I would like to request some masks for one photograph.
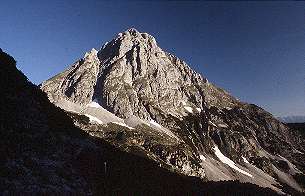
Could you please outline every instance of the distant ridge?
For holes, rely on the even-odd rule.
[[[279,120],[284,123],[305,123],[305,116],[298,115],[296,116],[292,116],[278,117]]]

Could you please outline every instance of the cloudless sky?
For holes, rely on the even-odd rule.
[[[140,32],[147,32],[155,37],[160,47],[184,60],[195,70],[220,87],[225,89],[241,100],[259,105],[276,116],[297,115],[305,115],[305,2],[243,2],[157,1],[104,1],[76,0],[70,1],[66,0],[38,1],[24,0],[14,1],[1,1],[0,10],[0,47],[13,56],[17,61],[17,67],[25,73],[31,81],[37,84],[64,70],[68,66],[83,56],[85,52],[94,47],[98,49],[107,41],[112,40],[118,33],[135,26]]]

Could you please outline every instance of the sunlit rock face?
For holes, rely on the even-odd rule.
[[[286,192],[289,186],[293,190],[302,191],[303,187],[299,179],[305,170],[304,141],[301,137],[258,106],[241,102],[222,89],[212,84],[205,78],[191,69],[185,62],[177,57],[162,50],[158,45],[154,37],[146,33],[141,33],[134,29],[128,29],[103,46],[97,51],[93,49],[63,72],[42,83],[41,89],[47,93],[50,100],[58,106],[66,110],[78,114],[73,116],[75,124],[91,134],[105,139],[115,146],[132,153],[139,154],[156,162],[162,167],[191,176],[197,176],[205,180],[238,180],[242,182],[249,182],[262,186],[269,187],[279,192]],[[89,117],[88,121],[79,120],[82,115]]]
[[[166,113],[170,113],[176,116],[180,116],[180,106],[184,103],[194,107],[202,108],[205,106],[204,97],[206,96],[208,101],[208,105],[214,104],[224,107],[231,107],[239,103],[234,98],[224,91],[215,87],[199,74],[195,72],[184,62],[178,58],[162,50],[157,44],[154,37],[145,33],[141,33],[134,29],[130,29],[125,32],[120,34],[110,42],[104,45],[99,52],[94,49],[62,73],[43,83],[43,89],[46,91],[58,88],[55,92],[49,92],[51,100],[57,101],[56,96],[63,97],[76,103],[85,104],[89,103],[92,99],[97,99],[99,103],[110,111],[121,117],[128,117],[132,114],[144,119],[154,119],[154,112],[151,113],[147,107],[155,107]]]

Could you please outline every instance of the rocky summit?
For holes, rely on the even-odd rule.
[[[73,120],[75,125],[93,137],[99,138],[124,152],[145,158],[158,165],[159,167],[178,174],[197,177],[205,182],[218,181],[237,181],[270,188],[280,194],[300,194],[304,191],[305,153],[304,137],[280,122],[269,113],[257,106],[239,101],[224,90],[211,83],[204,77],[192,70],[184,61],[160,48],[154,37],[146,33],[141,33],[134,29],[120,33],[112,40],[104,45],[98,50],[93,49],[62,72],[41,84],[41,89],[46,92],[50,101],[64,110]]]

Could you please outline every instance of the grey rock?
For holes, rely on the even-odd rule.
[[[114,145],[126,151],[132,152],[136,148],[138,153],[159,163],[162,167],[191,176],[197,176],[205,180],[237,180],[268,187],[280,192],[278,183],[284,183],[299,191],[303,190],[293,177],[295,173],[301,174],[305,173],[305,148],[304,141],[301,136],[280,122],[270,114],[257,106],[241,102],[222,89],[211,83],[205,78],[191,69],[184,61],[162,50],[158,45],[154,37],[146,33],[141,33],[134,29],[128,29],[103,46],[99,51],[93,50],[61,73],[42,83],[41,89],[47,93],[50,100],[57,105],[65,109],[70,105],[77,104],[81,109],[72,115],[77,125],[91,134],[103,138]],[[87,106],[93,101],[134,127],[130,128],[114,124],[96,125],[80,120],[80,116],[87,111]],[[215,145],[219,148],[222,154],[233,161],[236,167],[250,174],[251,177],[244,175],[214,153]],[[286,162],[294,172],[282,172],[280,161]],[[153,127],[149,122],[155,122]],[[68,102],[72,104],[62,104]]]
[[[86,100],[79,99],[80,91],[70,101],[60,102],[61,106],[72,112],[65,112],[49,102],[46,95],[36,86],[29,82],[23,74],[16,69],[16,61],[6,53],[0,51],[0,89],[2,93],[0,97],[1,108],[0,113],[0,195],[129,195],[194,195],[214,193],[222,194],[224,190],[235,193],[235,187],[243,187],[243,192],[251,193],[274,194],[271,190],[265,189],[249,184],[241,184],[236,182],[220,183],[202,183],[200,178],[184,176],[180,173],[193,176],[201,176],[206,173],[195,160],[190,146],[183,144],[170,130],[160,126],[155,122],[150,124],[133,116],[126,121],[103,109],[95,102],[85,105]],[[93,115],[99,114],[98,118],[106,118],[111,122],[107,124],[101,124],[94,120],[95,116],[84,116],[88,112]],[[125,124],[130,121],[134,122],[135,128],[131,128]],[[279,169],[277,173],[286,179]],[[70,86],[69,82],[63,85]],[[82,128],[77,128],[73,123]],[[86,81],[81,81],[88,85]]]
[[[207,106],[216,105],[222,107],[232,107],[240,103],[223,90],[216,87],[200,75],[192,70],[185,62],[161,49],[152,36],[145,33],[140,33],[134,29],[129,29],[104,46],[100,51],[93,50],[63,72],[43,83],[42,88],[49,96],[51,101],[55,102],[63,98],[70,100],[76,103],[86,104],[95,98],[104,107],[120,117],[126,118],[131,115],[135,115],[143,119],[155,119],[156,114],[149,109],[153,107],[165,113],[170,113],[176,116],[180,116],[178,109],[183,101],[192,106],[201,108],[205,105],[204,101],[206,98]]]

